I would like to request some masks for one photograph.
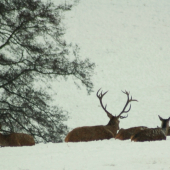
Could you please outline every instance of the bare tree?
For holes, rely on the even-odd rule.
[[[61,23],[63,12],[70,10],[73,6],[69,5],[61,5],[55,6],[52,2],[43,3],[39,0],[1,0],[0,5],[0,95],[0,121],[3,133],[20,132],[25,132],[34,136],[36,142],[61,142],[66,132],[67,134],[67,126],[63,124],[63,121],[67,119],[67,114],[61,109],[57,107],[52,107],[49,105],[51,98],[46,88],[36,87],[36,83],[39,82],[44,83],[47,87],[51,86],[47,83],[51,80],[60,77],[66,78],[71,76],[75,82],[81,82],[86,88],[88,93],[92,92],[93,85],[91,78],[95,65],[87,59],[81,60],[78,54],[78,46],[74,46],[66,43],[63,38],[65,31]]]

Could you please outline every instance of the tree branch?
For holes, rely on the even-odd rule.
[[[3,45],[0,46],[0,50],[1,49],[4,47],[8,44],[9,44],[10,39],[11,39],[16,32],[23,26],[24,22],[22,22],[19,26],[14,29],[11,34]]]

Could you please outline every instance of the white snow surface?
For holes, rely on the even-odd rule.
[[[79,45],[80,49],[80,54],[82,58],[88,58],[96,64],[95,73],[93,77],[94,93],[88,96],[84,86],[80,90],[75,86],[72,79],[68,79],[66,82],[62,80],[53,84],[54,90],[54,104],[58,105],[69,112],[70,117],[66,123],[71,129],[82,126],[106,125],[109,120],[105,113],[102,109],[96,96],[97,89],[101,88],[105,91],[110,90],[103,99],[103,103],[107,105],[108,111],[115,115],[119,114],[125,105],[126,99],[126,95],[121,92],[121,90],[127,90],[139,102],[133,102],[128,118],[120,120],[120,128],[128,128],[136,126],[142,126],[155,127],[160,126],[160,121],[158,115],[166,118],[170,117],[170,56],[170,1],[166,0],[143,0],[139,1],[129,0],[81,0],[71,11],[67,12],[64,21],[66,32],[65,38],[68,42]],[[1,148],[0,157],[0,170],[114,170],[148,170],[170,170],[169,152],[170,140],[168,136],[166,141],[161,141],[137,143],[129,141],[120,141],[114,139],[99,141],[72,143],[56,143],[40,144],[30,147],[7,147]],[[69,3],[67,1],[63,0],[64,3]],[[52,0],[57,3],[57,0]]]

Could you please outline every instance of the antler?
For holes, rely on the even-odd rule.
[[[129,94],[125,89],[125,92],[121,91],[127,95],[127,101],[123,109],[119,115],[116,117],[120,117],[121,119],[129,117],[127,116],[129,115],[125,116],[120,116],[124,113],[128,113],[130,111],[131,107],[131,104],[128,110],[126,112],[125,110],[128,104],[132,101],[138,101],[136,99],[132,99],[132,97],[131,95],[131,99],[129,99],[129,95],[130,91]]]
[[[106,110],[107,104],[106,104],[104,108],[102,101],[103,96],[109,91],[107,91],[104,93],[103,94],[101,90],[101,92],[99,95],[99,90],[100,92],[101,88],[97,91],[96,95],[99,99],[101,105],[104,110],[107,114],[107,116],[110,118],[114,116]]]

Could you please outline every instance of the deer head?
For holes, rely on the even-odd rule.
[[[116,116],[114,116],[108,111],[107,111],[106,107],[107,109],[107,104],[104,106],[102,102],[102,99],[104,96],[108,91],[107,91],[104,93],[101,91],[99,95],[99,91],[102,90],[100,88],[97,92],[96,96],[97,96],[100,102],[101,106],[106,113],[107,115],[110,119],[109,123],[108,124],[108,125],[112,125],[117,126],[118,130],[119,128],[119,118],[122,119],[129,117],[127,116],[129,115],[125,116],[122,116],[123,113],[128,113],[130,111],[131,107],[131,105],[130,105],[128,110],[126,110],[126,108],[130,102],[135,101],[136,101],[138,100],[132,99],[132,95],[130,99],[129,100],[129,96],[130,92],[125,91],[124,93],[122,90],[123,93],[127,95],[127,101],[122,111]]]
[[[168,119],[164,119],[160,116],[158,114],[158,116],[162,123],[161,126],[162,130],[164,131],[166,135],[168,134],[168,130],[169,126],[170,116]]]

